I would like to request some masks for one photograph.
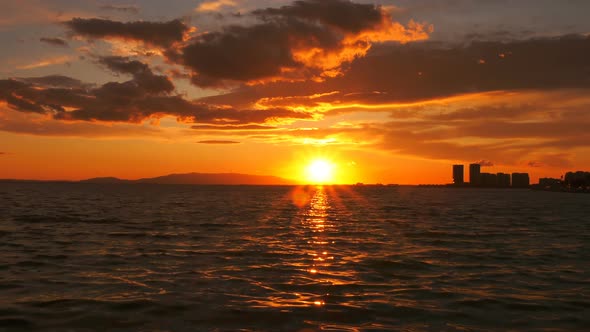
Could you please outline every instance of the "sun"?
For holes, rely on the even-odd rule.
[[[333,181],[334,173],[334,165],[329,161],[322,159],[316,159],[309,164],[306,169],[306,174],[307,180],[313,183],[320,184],[329,183]]]

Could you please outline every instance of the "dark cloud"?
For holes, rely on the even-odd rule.
[[[257,10],[249,14],[255,23],[248,25],[228,25],[217,31],[198,34],[192,40],[185,42],[191,29],[179,20],[164,22],[148,22],[144,21],[122,22],[98,18],[75,18],[64,23],[74,34],[90,38],[104,39],[115,38],[140,41],[163,48],[168,61],[184,65],[190,72],[191,81],[198,86],[223,86],[228,83],[315,79],[319,80],[340,75],[345,71],[345,66],[356,58],[364,56],[374,43],[390,41],[404,42],[427,39],[432,26],[411,22],[406,26],[393,21],[389,12],[380,6],[356,3],[343,0],[301,0],[287,6]],[[128,7],[108,5],[104,9],[121,10]]]
[[[467,93],[500,90],[527,89],[543,89],[589,87],[588,72],[590,64],[590,37],[562,37],[561,38],[539,39],[506,43],[493,42],[485,43],[474,43],[464,47],[440,48],[427,45],[415,45],[395,46],[385,53],[358,59],[345,77],[335,79],[333,83],[334,87],[343,87],[347,90],[360,91],[381,91],[385,93],[371,96],[368,101],[373,103],[397,101],[397,102],[423,100]]]
[[[256,103],[263,98],[267,99],[266,107],[283,105],[283,98],[288,97],[291,106],[315,107],[330,104],[341,106],[348,104],[364,104],[371,105],[415,102],[473,93],[507,90],[547,90],[567,88],[590,88],[590,37],[578,36],[561,37],[508,42],[480,42],[462,46],[452,46],[429,43],[417,43],[401,45],[389,44],[376,48],[365,57],[356,59],[344,75],[321,82],[285,82],[269,83],[262,86],[246,86],[228,94],[207,98],[207,102],[223,101],[235,105],[244,105]],[[462,114],[452,116],[469,116],[469,109]],[[492,112],[504,112],[501,108]],[[321,97],[308,98],[317,95]]]
[[[75,18],[64,23],[75,34],[91,38],[117,38],[141,41],[147,44],[163,47],[170,47],[173,43],[182,41],[185,34],[189,29],[184,23],[179,20],[175,20],[164,22],[148,22],[144,21],[122,22],[96,18],[85,19],[81,18]]]
[[[470,32],[464,35],[465,42],[483,42],[496,41],[500,42],[505,41],[521,40],[533,38],[536,34],[530,30],[492,30],[494,31],[476,32]],[[475,26],[473,30],[477,29]]]
[[[235,25],[227,26],[220,31],[203,34],[195,38],[174,60],[182,63],[193,72],[193,83],[200,86],[209,86],[220,85],[228,81],[297,80],[313,78],[318,79],[342,74],[343,66],[358,57],[364,56],[374,42],[391,41],[407,41],[427,38],[429,27],[413,23],[407,27],[392,21],[389,13],[379,6],[355,3],[341,0],[307,0],[297,1],[292,5],[278,8],[270,8],[254,11],[253,15],[262,21],[250,26]]]
[[[253,14],[261,17],[266,20],[275,20],[277,16],[285,18],[296,18],[312,22],[316,22],[336,28],[345,32],[356,33],[373,28],[381,23],[383,19],[383,12],[381,8],[372,4],[360,4],[345,0],[307,0],[303,1],[296,1],[292,4],[278,8],[268,8],[254,11]]]
[[[99,62],[114,72],[127,74],[136,75],[146,72],[150,70],[147,64],[141,62],[136,60],[130,60],[129,58],[120,56],[106,56],[99,58]]]
[[[69,46],[67,42],[63,39],[59,38],[55,38],[43,37],[39,39],[41,40],[40,41],[48,44],[54,46],[65,47]]]
[[[258,125],[283,119],[313,119],[313,114],[293,111],[284,108],[252,109],[238,109],[225,106],[195,102],[186,99],[182,96],[174,93],[175,87],[166,76],[157,75],[144,63],[124,57],[104,57],[98,59],[100,63],[117,73],[132,75],[132,79],[124,82],[109,82],[97,87],[92,87],[82,84],[75,84],[76,80],[55,76],[17,80],[13,79],[0,80],[0,99],[6,102],[10,108],[23,112],[47,114],[58,120],[108,121],[119,122],[141,122],[149,118],[158,118],[169,115],[176,117],[181,121],[192,123],[196,125],[209,124],[232,127],[236,129],[249,129],[248,125]],[[60,87],[55,87],[57,82],[61,82]],[[64,82],[69,83],[70,87],[66,88]]]
[[[270,24],[260,24],[253,27],[245,27],[237,26],[226,28],[224,32],[219,32],[206,34],[184,49],[182,57],[184,65],[196,72],[192,81],[197,85],[204,86],[215,85],[224,80],[246,81],[280,75],[282,68],[296,68],[302,66],[293,59],[289,44],[289,32],[287,27],[280,27]]]
[[[12,79],[6,80],[0,80],[0,100],[4,101],[11,107],[23,112],[42,113],[46,113],[46,108],[42,105],[39,104],[24,97],[19,92],[27,91],[31,90],[31,87],[25,83],[17,81]]]
[[[17,80],[28,83],[45,87],[64,88],[85,88],[91,86],[88,84],[86,84],[79,80],[71,78],[66,76],[58,75],[50,75],[48,76],[38,77],[20,78]]]
[[[104,85],[100,95],[104,96],[104,94],[110,95],[112,90],[115,90],[128,88],[129,91],[135,87],[143,89],[150,93],[171,93],[174,89],[174,85],[167,76],[159,75],[155,75],[147,65],[137,60],[130,60],[129,58],[117,56],[99,57],[99,62],[114,72],[117,73],[129,74],[133,76],[132,84],[109,83]],[[118,90],[113,92],[117,94]]]
[[[203,144],[211,144],[220,145],[235,144],[239,144],[241,143],[237,141],[221,140],[203,140],[196,143]]]
[[[140,7],[137,5],[120,5],[108,4],[106,5],[102,5],[101,4],[100,9],[113,11],[124,12],[135,14],[138,14],[140,11]]]
[[[568,120],[556,121],[545,121],[515,122],[493,121],[476,121],[461,126],[461,133],[447,133],[452,136],[462,135],[467,136],[494,138],[502,139],[503,138],[555,138],[582,135],[588,133],[588,125],[590,125],[590,118],[583,121],[572,121]]]

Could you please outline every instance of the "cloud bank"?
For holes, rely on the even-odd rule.
[[[164,22],[151,22],[143,21],[121,22],[97,18],[75,18],[64,23],[75,35],[97,39],[115,39],[140,41],[153,46],[164,47],[170,47],[173,43],[182,41],[189,29],[184,23],[179,20],[175,20]]]
[[[138,123],[151,118],[160,118],[164,116],[174,116],[180,121],[194,123],[228,124],[233,125],[256,123],[262,123],[284,119],[312,119],[312,114],[294,111],[281,108],[271,108],[259,110],[251,109],[237,109],[225,106],[209,104],[191,101],[176,93],[174,85],[168,77],[156,74],[144,63],[124,57],[108,56],[99,59],[99,63],[114,72],[131,75],[133,79],[123,82],[111,82],[95,87],[64,76],[53,76],[19,79],[10,79],[0,80],[0,101],[4,102],[11,108],[18,111],[42,114],[47,114],[57,120],[76,121],[76,120],[89,121],[124,122]]]
[[[390,13],[380,6],[368,4],[359,4],[343,0],[309,0],[296,2],[287,6],[257,10],[250,13],[261,22],[249,26],[238,25],[227,26],[221,31],[206,33],[196,37],[180,51],[176,60],[192,71],[193,83],[199,86],[214,86],[229,82],[259,82],[283,80],[322,80],[328,77],[334,77],[342,74],[344,65],[366,55],[373,43],[390,41],[405,42],[426,39],[432,27],[411,21],[408,27],[392,20]]]

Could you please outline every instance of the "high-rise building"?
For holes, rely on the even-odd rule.
[[[464,182],[464,165],[453,165],[453,183],[456,184],[463,184]]]
[[[512,187],[519,188],[528,188],[530,184],[529,174],[527,173],[512,173]]]
[[[498,187],[504,187],[502,188],[509,187],[510,187],[511,183],[511,179],[510,174],[502,173],[497,173],[497,183]]]
[[[480,185],[481,183],[480,178],[481,172],[481,168],[480,164],[470,164],[469,167],[469,174],[470,184],[473,185]]]
[[[498,183],[497,180],[497,176],[496,174],[488,173],[480,173],[479,178],[480,176],[480,185],[484,187],[496,187]]]

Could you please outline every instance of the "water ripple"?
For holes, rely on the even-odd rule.
[[[590,196],[543,192],[395,187],[248,187],[60,184],[2,184],[0,191],[0,251],[0,331],[37,330],[193,331],[198,330],[376,331],[391,330],[420,331],[587,330],[590,325],[590,271],[586,264],[590,259]]]

